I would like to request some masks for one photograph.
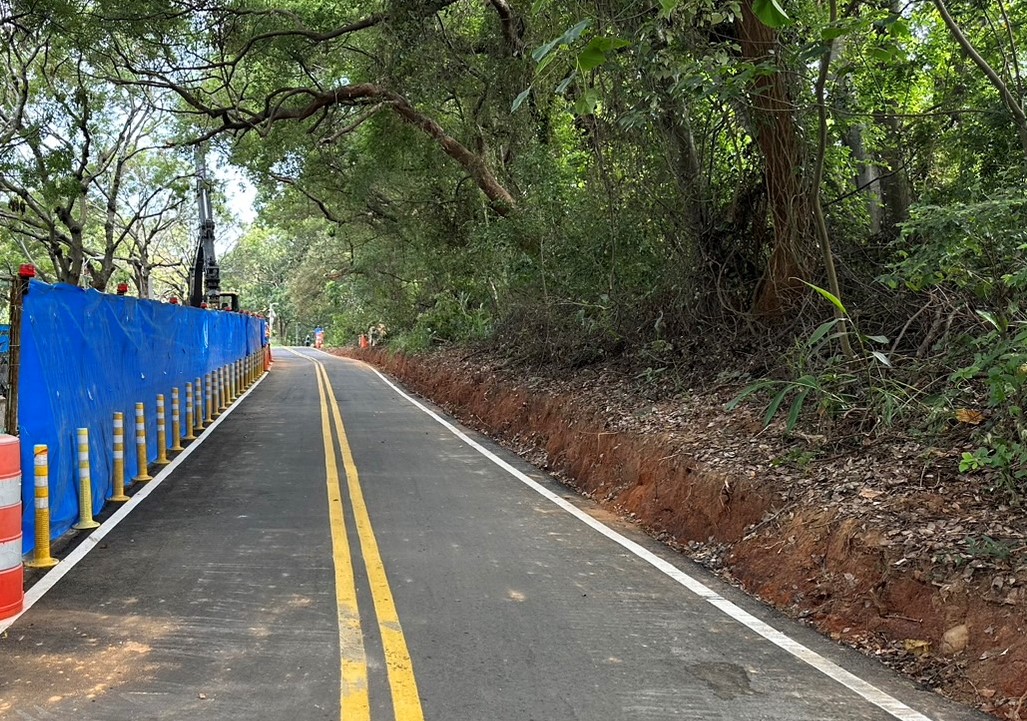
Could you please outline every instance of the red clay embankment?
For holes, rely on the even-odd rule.
[[[833,638],[863,649],[925,684],[1004,719],[1027,719],[1027,567],[1014,558],[967,562],[953,561],[946,528],[957,534],[974,522],[981,499],[971,491],[946,494],[923,486],[915,488],[909,479],[876,472],[878,462],[839,464],[827,489],[809,483],[798,492],[772,466],[710,462],[709,445],[718,443],[718,418],[678,412],[672,431],[625,416],[624,407],[604,402],[603,393],[527,381],[515,371],[496,372],[495,366],[444,353],[423,357],[391,356],[379,350],[345,350],[339,354],[366,360],[465,422],[519,452],[603,506],[631,518],[655,536],[697,557],[766,602],[809,622]],[[751,421],[733,436],[748,435],[742,453],[723,436],[729,460],[751,449],[752,454],[774,455],[774,446],[754,443],[760,424]],[[841,503],[838,488],[852,488]],[[956,510],[971,519],[954,518]]]

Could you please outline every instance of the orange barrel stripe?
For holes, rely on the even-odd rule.
[[[21,520],[22,516],[21,489],[20,443],[18,437],[2,434],[0,438],[0,620],[19,614],[24,604],[23,584],[22,541]]]

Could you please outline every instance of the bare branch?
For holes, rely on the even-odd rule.
[[[523,55],[525,47],[523,39],[524,28],[522,23],[514,14],[508,0],[488,0],[489,4],[496,10],[501,22],[505,39],[511,54],[515,57],[519,57]]]

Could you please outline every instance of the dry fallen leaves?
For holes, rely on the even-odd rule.
[[[962,423],[973,425],[978,425],[984,421],[985,417],[983,411],[968,409],[959,409],[955,411],[955,416],[956,420]]]
[[[904,649],[908,652],[918,656],[924,656],[929,654],[931,650],[931,644],[929,641],[916,639],[905,639],[903,644]]]

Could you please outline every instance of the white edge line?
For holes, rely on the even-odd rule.
[[[206,428],[197,439],[193,441],[166,466],[160,470],[152,480],[147,482],[126,502],[97,528],[86,537],[54,567],[25,592],[23,609],[16,615],[0,622],[0,635],[6,631],[69,572],[138,505],[149,495],[198,447],[207,439],[209,433],[237,408],[240,402],[264,380],[268,374],[266,370],[258,379]]]
[[[608,527],[517,469],[471,438],[451,423],[402,390],[374,367],[359,361],[367,366],[398,394],[435,420],[469,446],[532,489],[601,534],[657,569],[734,620],[813,668],[852,691],[900,721],[932,721],[928,718],[885,692],[762,621],[714,591],[697,579],[635,542]]]

